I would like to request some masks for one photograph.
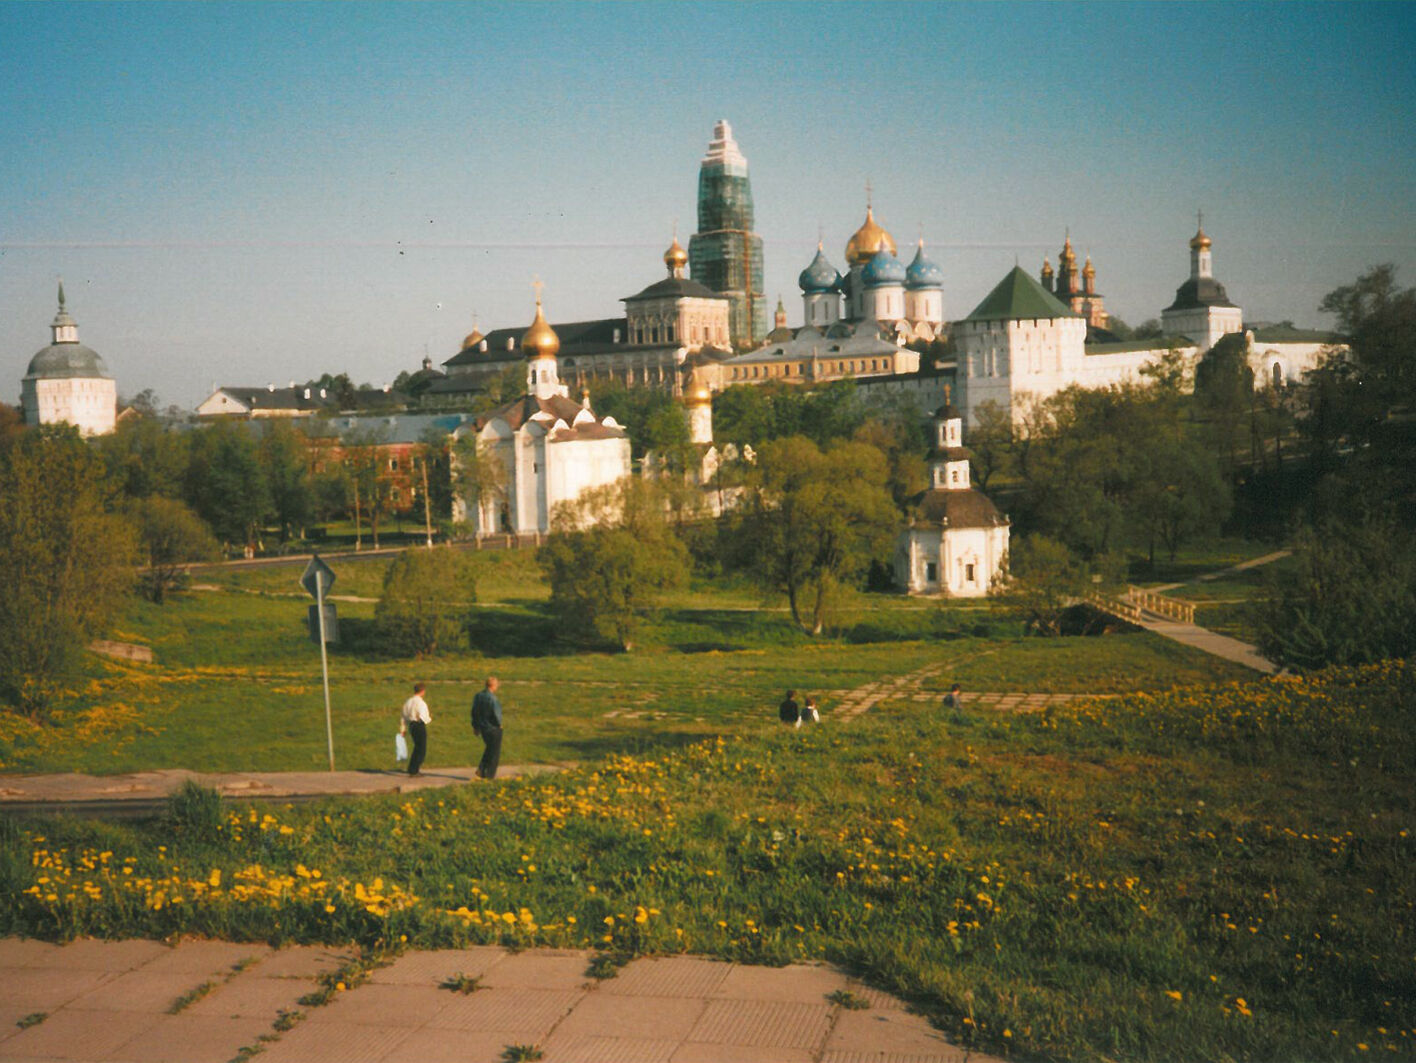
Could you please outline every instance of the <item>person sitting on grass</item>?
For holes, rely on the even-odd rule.
[[[952,709],[961,707],[961,688],[959,684],[955,682],[943,699],[943,707]]]
[[[796,691],[790,688],[786,694],[786,698],[779,704],[779,717],[782,723],[796,727],[800,727],[801,717],[799,705],[795,699]]]
[[[820,717],[815,698],[809,695],[805,697],[801,712],[801,722],[811,724],[820,724]]]

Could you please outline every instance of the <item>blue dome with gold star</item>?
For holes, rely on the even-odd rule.
[[[800,273],[798,283],[804,293],[811,294],[828,292],[836,290],[841,280],[840,273],[827,261],[822,248],[818,245],[818,250],[812,262]]]
[[[943,287],[944,275],[941,268],[925,255],[922,240],[906,272],[906,285],[910,290],[927,289],[938,289]]]
[[[903,284],[906,279],[906,268],[894,253],[881,249],[865,267],[861,275],[864,285],[868,288]]]

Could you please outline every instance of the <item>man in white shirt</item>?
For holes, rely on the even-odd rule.
[[[426,688],[424,683],[419,682],[414,685],[413,695],[402,705],[403,732],[411,735],[413,746],[408,767],[408,776],[418,776],[426,754],[427,738],[427,726],[431,721],[429,709],[423,695]]]

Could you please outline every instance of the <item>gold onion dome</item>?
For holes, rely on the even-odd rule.
[[[1059,256],[1060,261],[1064,264],[1074,264],[1076,256],[1071,244],[1069,234],[1065,241],[1063,249]]]
[[[522,337],[521,344],[527,358],[531,360],[539,358],[552,358],[557,354],[560,344],[558,336],[544,318],[540,298],[536,303],[536,315],[534,321]]]
[[[892,256],[897,253],[896,245],[891,235],[877,224],[873,217],[873,209],[868,206],[866,220],[849,241],[846,248],[846,256],[849,266],[862,265],[869,262],[882,250],[888,250]]]
[[[710,406],[712,401],[711,391],[699,370],[695,368],[690,375],[684,396],[685,404],[690,407]]]
[[[1083,272],[1084,275],[1089,276],[1095,276],[1095,270],[1090,259],[1089,254],[1085,261]]]
[[[1212,243],[1211,239],[1206,235],[1201,225],[1190,242],[1191,249],[1203,249],[1211,247]]]
[[[463,338],[462,343],[462,350],[467,350],[476,346],[485,337],[475,326],[472,331]]]
[[[1051,276],[1054,272],[1050,259],[1045,255],[1041,273],[1045,276]]]
[[[688,255],[675,236],[671,245],[665,252],[663,258],[666,266],[672,271],[676,269],[682,270],[688,263]]]

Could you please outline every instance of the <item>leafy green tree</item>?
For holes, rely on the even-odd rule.
[[[556,507],[552,534],[536,557],[551,589],[551,607],[567,632],[586,628],[628,652],[632,649],[645,614],[656,605],[662,594],[685,583],[691,563],[687,548],[667,524],[664,497],[655,483],[630,479],[587,492],[573,504]]]
[[[219,539],[228,544],[240,544],[248,556],[253,556],[260,529],[271,508],[269,486],[254,442],[241,422],[219,421],[190,436],[190,458],[185,479],[185,497],[194,510],[207,522]]]
[[[356,525],[356,547],[362,545],[362,523],[368,521],[375,549],[379,548],[381,522],[391,503],[392,486],[388,466],[388,460],[381,447],[387,440],[386,434],[371,429],[362,429],[348,433],[341,442],[340,449],[350,478]]]
[[[808,634],[818,635],[823,629],[841,586],[862,583],[872,561],[889,554],[900,517],[888,491],[888,469],[885,457],[876,448],[862,443],[844,441],[824,452],[805,436],[766,442],[758,453],[756,476],[740,517],[735,538],[752,554],[753,566],[765,585],[786,595],[793,620]]]
[[[929,447],[928,435],[918,410],[912,402],[885,405],[872,416],[856,427],[851,437],[855,441],[873,446],[885,456],[888,468],[888,487],[895,504],[903,510],[909,500],[929,487],[929,467],[923,456]]]
[[[189,563],[211,560],[219,556],[220,547],[207,525],[181,500],[155,495],[130,502],[127,513],[135,529],[140,553],[147,563],[140,584],[145,597],[160,605],[182,582],[184,566]]]
[[[282,542],[301,537],[313,511],[313,495],[309,472],[308,448],[304,436],[289,425],[275,423],[264,434],[256,448],[270,496],[271,508]]]
[[[1410,656],[1416,649],[1416,540],[1409,528],[1388,519],[1364,518],[1357,522],[1329,520],[1315,529],[1303,529],[1296,538],[1293,557],[1270,574],[1267,592],[1256,609],[1260,652],[1278,664],[1310,670],[1330,665],[1354,665]]]
[[[173,431],[156,418],[146,416],[121,422],[114,432],[89,441],[105,464],[108,484],[125,498],[140,499],[156,495],[171,498],[181,498],[189,457],[188,441],[185,434]]]
[[[1253,448],[1253,416],[1255,411],[1254,372],[1248,362],[1246,341],[1242,334],[1232,334],[1221,338],[1204,356],[1195,370],[1195,397],[1198,414],[1207,428],[1211,445],[1227,476],[1234,478],[1247,446],[1251,460],[1256,457]]]
[[[1230,487],[1212,456],[1186,440],[1159,436],[1149,440],[1144,454],[1146,466],[1131,495],[1133,508],[1146,539],[1149,560],[1154,563],[1157,541],[1164,545],[1171,563],[1183,543],[1216,535],[1229,513],[1232,502]]]
[[[769,398],[770,388],[766,385],[732,385],[715,394],[713,401],[713,416],[715,439],[756,448],[773,436],[772,404]]]
[[[1034,535],[1015,541],[1010,550],[1007,589],[1029,630],[1044,636],[1057,636],[1063,634],[1065,615],[1091,594],[1113,594],[1119,588],[1125,561],[1114,555],[1098,557],[1089,562],[1081,558],[1060,541],[1046,536]]]
[[[990,481],[997,475],[1006,475],[1012,461],[1014,439],[1011,415],[994,400],[986,400],[974,410],[974,425],[966,434],[965,441],[971,453],[971,467],[974,480],[980,490],[986,490]]]
[[[103,466],[97,456],[70,426],[40,426],[26,431],[0,454],[0,609],[0,698],[31,716],[39,716],[61,687],[62,678],[89,640],[102,633],[132,579],[133,539],[126,522],[105,511]]]
[[[393,654],[421,656],[432,654],[459,643],[463,639],[476,599],[476,558],[450,547],[408,549],[398,556],[386,571],[381,598],[375,608],[375,627],[382,646]]]
[[[510,483],[510,473],[495,444],[482,439],[474,432],[469,432],[456,439],[451,448],[450,488],[453,497],[463,505],[470,521],[477,510],[499,514],[503,512],[507,503]]]

